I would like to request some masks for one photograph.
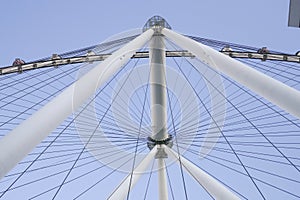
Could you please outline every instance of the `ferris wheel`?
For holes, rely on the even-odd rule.
[[[0,68],[0,179],[0,199],[161,199],[300,199],[300,120],[300,53],[292,55],[270,50],[265,47],[257,48],[198,37],[180,34],[172,30],[166,20],[159,16],[154,16],[147,21],[142,30],[128,32],[115,36],[100,44],[65,53],[55,54],[49,57],[30,62],[26,62],[19,58],[10,66]]]

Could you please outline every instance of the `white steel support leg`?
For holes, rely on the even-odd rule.
[[[157,161],[158,173],[158,184],[159,200],[164,200],[168,199],[168,190],[167,179],[166,168],[165,159],[167,156],[167,154],[165,155],[166,157],[160,155],[160,153],[166,154],[165,153],[165,148],[164,146],[160,146],[159,148],[158,146],[158,152],[156,156]],[[160,151],[162,152],[159,152]]]
[[[126,198],[128,194],[129,188],[131,191],[141,176],[142,175],[143,175],[149,166],[151,161],[155,160],[154,159],[154,157],[157,152],[157,146],[155,146],[149,153],[140,163],[134,170],[132,174],[132,179],[130,187],[129,187],[131,176],[130,174],[126,177],[113,193],[112,193],[108,199],[111,200],[122,200]]]
[[[158,165],[158,182],[159,182],[158,186],[159,196],[159,200],[167,200],[168,198],[167,182],[166,173],[166,168],[164,158],[159,158],[157,159]]]
[[[217,180],[189,161],[182,156],[180,157],[181,163],[182,165],[187,172],[216,200],[236,200],[241,199],[237,196],[226,187]],[[179,160],[179,158],[178,153],[177,153],[171,149],[166,146],[165,147],[166,151],[168,155],[172,156],[173,158],[177,160],[177,163],[180,164],[178,160]]]
[[[82,77],[34,114],[5,136],[0,141],[0,179],[4,176],[36,146],[44,139],[74,111],[80,107],[86,100],[89,97],[105,82],[123,66],[132,56],[139,49],[151,38],[154,32],[154,31],[150,29],[145,32],[115,52],[109,57]],[[77,93],[73,93],[75,89]]]
[[[151,99],[151,107],[152,135],[152,139],[156,140],[161,141],[167,138],[168,136],[166,127],[167,121],[166,97],[166,68],[165,64],[166,60],[165,55],[165,47],[164,40],[163,36],[158,35],[154,35],[150,41],[150,50],[149,54],[150,58],[150,77]]]
[[[173,41],[176,44],[182,48],[187,50],[194,54],[198,58],[211,67],[221,72],[230,77],[234,80],[247,87],[253,91],[284,110],[293,115],[300,118],[300,92],[297,90],[286,85],[281,82],[274,79],[246,65],[219,52],[205,45],[199,43],[191,39],[177,33],[171,30],[164,28],[161,33]]]

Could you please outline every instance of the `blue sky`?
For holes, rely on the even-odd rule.
[[[134,0],[128,1],[107,1],[89,0],[85,1],[71,0],[59,1],[61,0],[43,1],[32,0],[20,1],[12,0],[10,1],[2,1],[0,8],[0,66],[8,66],[17,56],[27,60],[33,60],[56,53],[64,52],[99,43],[112,35],[128,30],[142,27],[149,18],[154,15],[160,15],[166,19],[174,30],[187,34],[257,47],[266,46],[273,50],[294,53],[299,50],[299,35],[300,29],[287,27],[289,1],[260,0],[242,1],[237,0],[219,1],[215,0],[205,1],[188,0],[184,1],[138,1]]]

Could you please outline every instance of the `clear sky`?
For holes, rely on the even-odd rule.
[[[288,27],[288,18],[289,0],[251,0],[247,1],[235,0],[208,0],[204,1],[198,0],[187,0],[183,1],[173,0],[134,0],[122,1],[110,0],[106,1],[96,0],[9,0],[0,2],[0,67],[11,65],[15,58],[21,58],[26,61],[31,61],[50,56],[54,53],[61,53],[97,44],[116,34],[133,29],[143,27],[147,20],[155,15],[159,15],[166,19],[173,30],[184,34],[235,43],[259,48],[265,46],[272,50],[292,54],[300,50],[300,28]],[[246,182],[242,182],[241,189],[249,193]],[[224,172],[217,171],[222,178]]]
[[[11,64],[15,57],[20,57],[27,61],[49,56],[53,53],[59,53],[99,43],[112,35],[128,30],[142,27],[149,18],[154,15],[160,15],[166,19],[174,30],[186,34],[259,47],[266,46],[273,50],[294,53],[299,50],[300,43],[299,39],[300,29],[287,27],[289,0],[276,1],[272,0],[254,0],[248,1],[232,0],[222,1],[218,0],[202,1],[197,0],[175,1],[166,1],[154,0],[148,1],[140,0],[120,1],[112,0],[108,1],[90,0],[83,1],[75,0],[55,0],[47,1],[27,0],[23,1],[11,0],[12,1],[1,1],[0,12],[0,66],[5,66]]]

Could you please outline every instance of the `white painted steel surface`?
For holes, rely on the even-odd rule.
[[[108,199],[111,200],[122,200],[126,198],[127,196],[129,191],[133,188],[138,181],[139,179],[145,172],[149,166],[151,161],[153,161],[156,153],[157,153],[157,147],[156,145],[140,163],[134,170],[132,174],[132,178],[130,173],[121,183],[116,189],[110,196]],[[129,189],[130,179],[132,179],[131,181],[130,190]]]
[[[182,48],[188,50],[204,63],[213,68],[221,72],[230,77],[234,80],[247,87],[256,93],[279,107],[294,116],[300,119],[300,92],[297,90],[286,85],[281,82],[270,77],[252,68],[213,49],[209,47],[168,29],[163,29],[162,32],[166,37]]]
[[[164,38],[158,35],[154,35],[150,41],[150,49],[149,53],[150,61],[150,82],[151,110],[152,132],[152,136],[151,136],[154,140],[158,140],[160,141],[165,139],[168,137],[166,124],[167,125],[166,90],[166,58],[165,51]]]
[[[182,156],[180,156],[180,163],[178,153],[174,151],[166,146],[165,145],[165,149],[168,155],[172,157],[176,160],[178,164],[182,164],[182,165],[187,172],[216,200],[236,200],[241,199],[237,196],[226,187],[213,177],[208,174],[201,169],[197,166]]]
[[[168,194],[167,183],[166,168],[164,158],[159,158],[157,159],[158,165],[158,182],[159,182],[158,186],[159,196],[159,200],[167,200],[168,198]]]
[[[29,153],[58,126],[74,111],[85,102],[87,98],[91,96],[95,91],[98,88],[104,83],[126,63],[147,41],[149,41],[154,32],[154,31],[150,29],[145,32],[115,52],[109,57],[82,77],[34,114],[1,139],[0,142],[0,179],[4,176],[19,162]],[[74,90],[76,90],[76,95],[74,95]]]

